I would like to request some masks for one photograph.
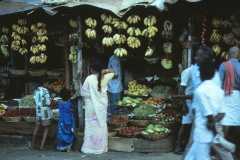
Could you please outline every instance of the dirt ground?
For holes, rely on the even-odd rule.
[[[98,155],[88,155],[84,154],[79,151],[77,151],[72,153],[60,152],[56,150],[53,146],[47,151],[31,150],[26,147],[26,145],[19,145],[5,144],[7,145],[0,144],[0,154],[1,160],[76,160],[80,159],[85,160],[147,160],[177,160],[181,159],[181,156],[173,154],[172,152],[170,153],[150,153],[148,154],[144,153],[130,152],[132,153],[120,152],[110,151],[104,154]]]

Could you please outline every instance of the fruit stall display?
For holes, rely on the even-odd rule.
[[[60,90],[65,87],[65,82],[61,80],[58,80],[52,83],[50,83],[48,87],[51,89],[53,89],[57,92],[60,93]]]
[[[125,92],[126,95],[132,96],[136,96],[140,97],[141,96],[145,96],[151,92],[151,89],[146,86],[147,85],[138,84],[136,80],[133,80],[128,83],[128,88]]]
[[[35,102],[33,96],[34,95],[26,95],[25,97],[21,98],[19,105],[20,108],[35,108],[36,107]]]

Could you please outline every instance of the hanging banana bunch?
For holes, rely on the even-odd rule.
[[[85,21],[86,25],[87,25],[91,28],[95,28],[97,24],[97,21],[96,20],[91,18],[87,18]]]
[[[214,19],[213,17],[212,24],[214,28],[218,28],[222,26],[223,22],[223,20],[215,17]],[[225,23],[226,23],[226,22],[225,21]]]
[[[77,62],[77,54],[79,50],[78,46],[76,45],[72,45],[70,48],[69,61],[70,59],[73,64]]]
[[[220,54],[221,52],[221,47],[217,44],[218,45],[213,45],[212,49],[216,54],[216,56]]]
[[[168,39],[166,40],[172,39],[174,34],[173,35],[173,30],[172,32],[173,27],[172,23],[168,20],[167,19],[164,23],[163,28],[164,26],[164,29],[161,34],[163,39]]]
[[[73,28],[78,28],[78,21],[73,19],[70,19],[69,21],[69,25]]]
[[[158,29],[154,26],[149,26],[149,27],[143,30],[142,32],[142,36],[144,36],[150,38],[154,36],[155,36],[156,32],[158,32]]]
[[[134,24],[138,23],[141,19],[138,15],[132,15],[127,18],[127,23],[128,21],[131,25],[133,23]]]
[[[120,19],[114,18],[113,19],[112,23],[114,26],[115,27],[118,29],[127,29],[128,26],[126,22],[122,21],[118,20]]]
[[[7,47],[7,45],[5,44],[1,44],[1,50],[4,56],[4,58],[5,58],[9,57],[9,53]]]
[[[114,54],[118,57],[122,57],[127,55],[127,53],[126,49],[122,48],[118,48],[114,50]]]
[[[163,44],[163,48],[164,52],[168,54],[172,52],[172,44],[169,42]]]
[[[225,59],[226,61],[230,58],[229,57],[228,53],[224,51],[223,53],[222,51],[221,57]]]
[[[153,48],[152,50],[149,46],[145,54],[146,57],[151,56],[152,56],[153,52]]]
[[[168,59],[164,58],[165,59],[162,59],[161,63],[164,68],[167,69],[171,69],[172,67],[172,61]]]
[[[4,58],[10,57],[9,56],[8,48],[7,48],[9,40],[7,36],[9,29],[5,27],[1,27],[1,31],[3,34],[0,39],[0,43],[1,47],[0,47],[2,52],[4,56]]]
[[[112,33],[112,27],[109,25],[104,25],[102,28],[102,29],[104,32],[105,33],[110,33],[108,34]]]
[[[116,33],[113,37],[114,42],[117,44],[123,44],[126,40],[126,39],[125,35],[121,34],[122,35],[117,34]]]
[[[105,24],[111,24],[113,19],[111,15],[109,15],[109,16],[104,13],[104,14],[101,15],[101,19],[104,23]]]
[[[9,29],[3,26],[2,28],[1,26],[1,32],[4,34],[8,34],[9,30]]]
[[[96,39],[96,31],[94,30],[95,26],[96,28],[97,22],[96,20],[91,18],[87,18],[85,21],[86,25],[87,25],[91,28],[88,28],[85,32],[85,33],[89,39]]]
[[[132,48],[137,48],[141,46],[141,43],[139,39],[135,37],[128,37],[127,42],[128,46]]]
[[[114,39],[111,37],[104,37],[102,41],[102,44],[108,47],[113,45],[114,43]]]
[[[213,43],[220,43],[222,39],[222,34],[220,33],[219,32],[217,29],[213,29],[212,34],[210,37],[210,41]]]
[[[138,36],[142,34],[139,28],[131,27],[130,26],[127,30],[127,33],[131,36]]]
[[[156,25],[156,17],[152,15],[149,16],[145,18],[144,19],[144,25],[149,27],[154,25],[155,23]]]

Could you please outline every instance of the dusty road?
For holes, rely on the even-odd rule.
[[[84,154],[79,151],[74,152],[72,153],[60,152],[55,149],[51,146],[51,150],[46,151],[32,150],[28,149],[25,145],[6,145],[0,144],[0,159],[3,160],[79,160],[77,159],[86,160],[177,160],[181,159],[181,156],[173,154],[172,152],[170,153],[152,153],[148,154],[132,152],[131,153],[119,152],[110,151],[107,153],[100,155],[88,155]]]

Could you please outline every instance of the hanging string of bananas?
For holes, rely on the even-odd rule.
[[[172,28],[173,30],[173,25],[171,21],[167,20],[164,22],[163,28],[164,26],[164,29],[161,34],[161,35],[163,39],[168,39],[166,40],[172,39],[174,34],[173,33]]]
[[[13,30],[12,35],[11,35],[14,40],[12,41],[11,48],[16,51],[17,51],[21,54],[23,55],[24,54],[28,52],[29,51],[25,48],[24,47],[26,44],[26,40],[24,39],[24,35],[29,31],[27,27],[25,26],[27,23],[27,21],[28,20],[20,18],[22,19],[18,19],[18,24],[13,24],[12,27]]]
[[[69,22],[69,24],[72,28],[73,33],[69,34],[69,43],[71,44],[70,49],[69,59],[74,65],[77,61],[77,54],[79,50],[79,48],[77,44],[79,41],[78,25],[78,20],[76,19],[70,19]],[[89,25],[91,23],[88,19],[89,23],[88,21]]]
[[[0,39],[0,44],[1,48],[0,46],[2,52],[4,56],[4,58],[10,57],[9,56],[8,47],[7,49],[9,40],[7,36],[7,35],[9,31],[9,29],[3,26],[2,28],[1,26],[1,34],[2,32]]]
[[[168,54],[172,52],[172,44],[169,42],[163,44],[163,49],[166,54]]]
[[[32,24],[30,28],[32,31],[34,35],[33,34],[32,43],[33,43],[30,48],[30,51],[35,55],[30,57],[29,61],[31,64],[40,63],[42,64],[46,62],[47,58],[47,56],[43,53],[46,52],[47,47],[43,43],[48,40],[46,27],[46,23],[42,22],[39,22],[35,24]],[[41,55],[36,55],[36,54],[40,54]]]
[[[118,29],[127,29],[128,26],[126,22],[122,21],[121,21],[117,18],[113,18],[112,23],[114,26],[115,27]]]
[[[165,58],[163,59],[162,59],[161,63],[164,68],[167,69],[171,69],[172,67],[172,61],[169,59]]]
[[[95,26],[96,28],[97,22],[96,20],[91,18],[87,18],[85,21],[86,25],[87,25],[91,28],[88,28],[85,32],[85,33],[89,39],[96,39],[96,31],[94,30]]]
[[[212,34],[210,37],[210,41],[213,43],[220,43],[222,39],[222,34],[218,32],[220,31],[216,29],[213,29]]]
[[[151,56],[152,56],[153,52],[153,48],[152,50],[149,46],[145,54],[146,57]]]
[[[223,20],[216,17],[214,19],[213,17],[212,24],[214,28],[218,28],[222,26],[223,22]],[[226,22],[225,21],[225,23],[226,23]]]
[[[112,32],[112,29],[111,24],[113,19],[111,15],[108,16],[108,15],[104,13],[104,14],[101,15],[101,19],[104,23],[106,25],[103,25],[102,30],[105,31],[103,32],[108,34],[108,36],[109,37],[104,37],[102,40],[102,44],[103,46],[107,46],[108,47],[113,45],[115,43],[113,42],[117,39],[114,39],[115,38],[109,36],[109,34],[113,33]],[[120,41],[118,44],[121,43]],[[116,36],[114,37],[116,38]]]

